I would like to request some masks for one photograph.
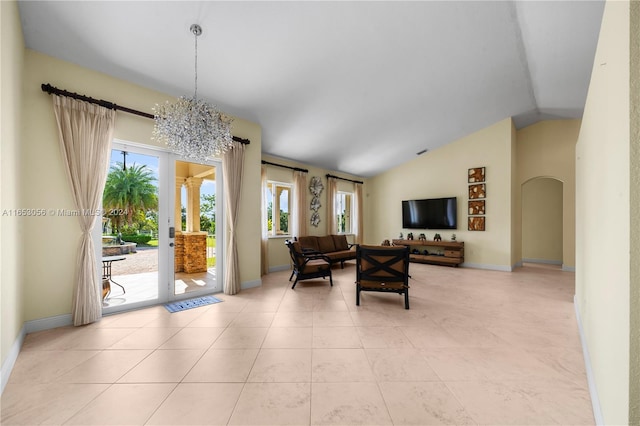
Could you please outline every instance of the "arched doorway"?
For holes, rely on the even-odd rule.
[[[557,179],[548,177],[538,177],[529,180],[522,185],[522,262],[558,265],[563,265],[563,182]]]

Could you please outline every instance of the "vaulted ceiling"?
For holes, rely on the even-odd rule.
[[[205,32],[198,40],[198,94],[228,113],[259,123],[263,130],[262,149],[263,153],[360,176],[369,177],[414,158],[419,151],[431,150],[511,116],[519,128],[546,119],[582,117],[604,5],[602,1],[571,1],[360,1],[322,2],[300,1],[217,2],[211,1],[23,1],[19,3],[25,41],[28,48],[174,96],[194,94],[194,37],[189,31],[190,24],[199,23]]]

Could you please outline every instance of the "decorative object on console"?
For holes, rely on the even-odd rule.
[[[455,243],[456,239],[456,234],[454,234],[456,233],[452,234],[451,239],[451,241],[454,241]]]
[[[485,167],[479,167],[475,168],[470,168],[468,171],[468,182],[471,183],[484,182],[485,180]]]
[[[390,240],[386,239],[382,242],[381,246],[391,246]]]
[[[470,215],[484,215],[485,213],[485,200],[479,200],[471,201],[471,199],[468,203],[469,212],[467,213]]]
[[[403,239],[403,234],[401,231],[399,234],[399,239]]]
[[[412,234],[411,232],[407,234],[407,238],[408,240],[412,240],[414,239],[413,236],[413,232]]]
[[[426,241],[426,237],[424,233],[421,233],[419,236],[419,241]]]
[[[202,33],[202,28],[194,23],[190,28],[195,37],[195,89],[193,97],[189,98],[182,96],[172,105],[168,101],[162,105],[157,105],[153,108],[155,124],[153,131],[154,139],[165,142],[172,151],[186,158],[201,162],[208,158],[221,155],[233,146],[233,138],[231,134],[231,125],[232,119],[221,112],[215,107],[197,98],[197,39]]]
[[[442,240],[440,234],[438,233],[437,232],[434,236],[434,241],[440,241]]]
[[[485,231],[485,217],[469,217],[468,220],[468,230],[471,231]]]
[[[486,196],[486,186],[483,182],[483,184],[479,184],[469,185],[469,198],[472,199],[476,199],[485,198]]]

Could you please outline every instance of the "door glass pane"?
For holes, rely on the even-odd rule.
[[[217,230],[218,204],[216,178],[216,166],[182,161],[175,162],[176,197],[174,217],[176,217],[174,245],[174,295],[179,295],[187,293],[219,291],[217,280]]]
[[[111,152],[110,166],[103,194],[102,236],[103,302],[105,308],[154,300],[158,300],[158,232],[159,180],[159,158],[155,156],[114,149]]]

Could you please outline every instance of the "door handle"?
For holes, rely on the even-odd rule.
[[[169,245],[170,247],[174,247],[174,243],[172,241]]]

